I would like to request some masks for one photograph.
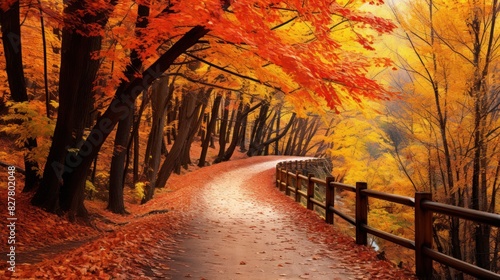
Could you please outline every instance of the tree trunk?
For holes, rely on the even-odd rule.
[[[109,193],[108,210],[114,213],[121,214],[125,214],[126,212],[123,199],[123,191],[128,163],[128,155],[130,151],[130,147],[129,143],[133,121],[133,113],[131,113],[125,118],[119,121],[115,138],[113,155],[111,160]],[[142,60],[139,58],[138,51],[134,49],[130,55],[130,63],[126,68],[125,75],[130,81],[133,77],[142,66]],[[147,17],[149,14],[149,7],[143,5],[139,5],[135,31],[136,37],[140,37],[140,29],[146,27],[148,23]],[[127,109],[131,112],[134,112],[134,104],[126,104],[130,106]],[[126,86],[126,82],[122,80],[119,89]]]
[[[229,121],[228,124],[226,133],[226,137],[225,142],[228,143],[231,141],[231,134],[234,127],[235,119],[235,115],[236,115],[238,110],[231,109],[231,114],[228,120]]]
[[[259,114],[258,118],[255,121],[252,131],[249,148],[247,154],[249,156],[253,156],[258,154],[258,147],[259,145],[262,141],[263,131],[265,127],[265,123],[268,117],[269,105],[268,103],[262,105]]]
[[[216,121],[217,121],[220,104],[221,104],[222,96],[223,95],[219,94],[215,97],[212,107],[210,119],[207,125],[206,130],[205,136],[202,141],[202,149],[198,165],[199,167],[203,167],[205,164],[209,146],[212,135],[214,132]]]
[[[228,116],[229,118],[229,110],[230,100],[227,94],[224,100],[223,113],[221,123],[219,137],[219,151],[217,157],[214,162],[216,163],[221,162],[224,156],[226,144],[227,144],[226,137],[227,132],[228,134],[229,121]]]
[[[294,138],[296,128],[297,124],[297,122],[295,122],[292,127],[291,131],[292,131],[288,136],[286,140],[286,145],[284,142],[284,149],[283,147],[284,153],[284,155],[291,155],[292,143],[292,142]]]
[[[254,151],[254,153],[257,151],[262,150],[262,148],[267,146],[276,141],[284,137],[288,132],[292,125],[295,121],[296,115],[297,114],[293,113],[291,118],[289,122],[284,128],[282,132],[276,135],[276,137],[270,139],[253,147]],[[250,151],[251,151],[250,149],[248,155],[251,156],[257,155],[255,154],[251,154]]]
[[[295,152],[297,139],[299,132],[300,126],[302,122],[300,118],[299,120],[295,120],[294,124],[293,122],[293,127],[292,131],[289,136],[287,143],[286,151],[286,155],[295,155]]]
[[[197,94],[193,93],[186,93],[182,100],[182,104],[179,111],[179,130],[176,139],[164,161],[161,167],[156,181],[157,186],[164,186],[166,183],[172,172],[178,164],[184,146],[189,136],[190,128],[194,121],[197,121],[197,110],[202,106],[198,102]],[[146,197],[143,201],[146,202],[152,198],[154,193],[154,189],[150,189]]]
[[[114,213],[121,214],[127,213],[125,209],[123,197],[124,178],[125,168],[125,163],[127,151],[127,145],[130,137],[130,130],[132,123],[133,114],[129,114],[125,119],[121,120],[118,124],[117,130],[115,138],[113,155],[111,161],[109,185],[109,193],[107,209]]]
[[[238,113],[236,117],[235,126],[233,132],[233,136],[230,145],[226,151],[222,160],[225,161],[229,161],[237,145],[242,141],[244,141],[245,131],[245,127],[244,125],[247,118],[248,114],[252,112],[261,106],[264,102],[260,102],[255,105],[251,107],[246,104],[244,109],[242,108],[243,104],[243,100],[240,100],[240,104],[238,109]]]
[[[173,103],[168,107],[167,120],[167,125],[169,125],[169,129],[168,129],[166,134],[167,136],[167,144],[170,145],[172,144],[172,141],[175,141],[177,132],[177,126],[175,122],[175,121],[179,120],[177,115],[179,110],[179,98],[176,96]]]
[[[242,120],[241,129],[241,136],[239,141],[240,151],[241,152],[246,152],[247,150],[245,144],[246,146],[246,139],[247,129],[248,117],[249,116],[245,115]]]
[[[474,15],[470,24],[468,25],[473,36],[473,65],[475,69],[472,87],[470,91],[475,103],[474,118],[475,129],[474,136],[474,147],[473,172],[472,187],[471,208],[482,211],[488,211],[488,197],[487,193],[488,183],[486,175],[486,170],[488,167],[488,157],[487,152],[488,148],[487,133],[487,124],[486,120],[489,116],[492,110],[488,107],[490,91],[486,82],[489,71],[489,66],[493,58],[492,57],[495,41],[495,28],[498,9],[498,0],[492,2],[491,11],[491,21],[487,28],[489,28],[489,36],[486,46],[488,51],[483,51],[483,36],[488,30],[482,30],[483,23],[484,18],[479,9],[474,9]],[[476,265],[485,269],[490,269],[490,242],[491,226],[482,224],[476,226],[474,232]]]
[[[19,1],[15,1],[6,12],[0,8],[0,22],[4,52],[6,63],[6,70],[11,97],[14,102],[24,102],[28,101],[25,78],[23,68],[20,22],[20,5]],[[29,160],[28,155],[32,149],[37,147],[37,140],[29,137],[24,145],[25,151],[24,161],[25,169],[25,184],[23,192],[31,191],[37,188],[40,182],[40,178],[37,174],[38,164]]]
[[[277,116],[277,112],[274,112],[270,114],[270,120],[268,121],[268,125],[266,125],[266,127],[262,136],[262,139],[266,139],[266,141],[267,141],[272,138],[273,130],[275,122]],[[263,147],[263,151],[262,149],[258,151],[258,154],[269,155],[269,146],[271,145],[267,145]],[[276,131],[276,136],[279,132],[280,131]]]
[[[167,105],[170,100],[173,93],[173,81],[169,86],[169,78],[165,76],[158,79],[152,86],[151,103],[153,113],[151,130],[149,134],[147,151],[145,155],[144,164],[146,179],[150,188],[156,188],[156,178],[161,159],[161,152],[163,140],[163,135],[165,124],[165,116]]]
[[[308,152],[310,148],[309,147],[313,137],[315,136],[318,130],[320,125],[320,121],[318,117],[316,116],[314,117],[313,118],[312,122],[308,127],[305,136],[301,143],[301,152],[297,155],[301,156],[305,156]]]
[[[50,101],[51,101],[48,82],[48,72],[47,51],[47,47],[45,31],[45,26],[43,12],[41,2],[42,1],[38,0],[38,7],[40,15],[40,23],[42,39],[43,55],[43,61],[44,73],[43,71],[44,81],[45,98],[46,114],[49,119],[51,115],[50,108]]]
[[[198,116],[197,114],[197,119],[193,119],[192,123],[189,128],[190,132],[187,140],[185,146],[184,144],[182,155],[181,153],[180,163],[184,169],[188,170],[188,165],[192,164],[191,160],[191,156],[190,152],[192,144],[197,133],[195,132],[199,131],[204,117],[205,110],[208,105],[208,100],[210,99],[210,95],[212,91],[212,88],[209,89],[199,94],[198,100],[201,101],[198,105],[199,109],[197,107]]]
[[[318,146],[318,147],[315,153],[314,157],[318,157],[322,156],[329,146],[329,144],[325,144],[325,140],[322,140]],[[331,135],[331,132],[329,131],[333,130],[334,117],[330,121],[329,125],[328,125],[324,135],[325,137],[325,138]]]
[[[51,190],[43,193],[42,197],[52,197],[58,193],[56,188],[59,188],[59,179],[63,176],[57,176],[64,172],[68,174],[63,182],[71,191],[71,201],[70,214],[73,215],[78,212],[79,206],[83,206],[83,196],[85,185],[85,180],[87,171],[90,167],[93,160],[97,155],[104,142],[112,130],[119,120],[128,116],[131,112],[127,110],[127,103],[133,103],[137,96],[153,82],[157,78],[186,50],[198,42],[209,30],[201,26],[196,26],[186,33],[152,64],[143,74],[141,78],[135,78],[121,91],[115,93],[115,97],[103,114],[97,121],[86,140],[82,144],[78,154],[71,157],[61,157],[61,162],[54,160],[48,161],[49,168],[56,167],[60,172],[57,173],[53,171],[49,174],[57,179],[55,184],[48,184],[45,186]],[[62,137],[67,137],[62,129]]]
[[[92,58],[93,54],[101,49],[102,37],[84,34],[88,24],[94,24],[102,27],[106,25],[110,11],[85,16],[80,26],[74,26],[74,22],[69,19],[73,14],[83,9],[83,2],[73,1],[65,8],[64,13],[67,17],[63,31],[61,63],[59,82],[59,100],[58,115],[52,143],[44,170],[42,184],[33,198],[32,203],[51,212],[65,211],[80,208],[79,213],[85,214],[83,203],[83,192],[79,194],[78,205],[72,205],[74,185],[62,185],[65,175],[66,167],[75,167],[79,165],[76,152],[67,150],[71,148],[81,149],[81,142],[77,143],[83,134],[85,119],[81,116],[87,116],[91,104],[93,84],[100,64],[99,60]],[[86,174],[82,174],[81,187],[84,191]],[[75,29],[82,31],[76,33]]]
[[[281,108],[280,106],[277,110],[276,125],[276,131],[279,133],[281,122]],[[277,140],[274,144],[274,153],[275,155],[279,155],[280,154],[279,147],[279,140]]]

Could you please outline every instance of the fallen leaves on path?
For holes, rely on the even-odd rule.
[[[106,203],[90,202],[86,204],[91,213],[105,217],[116,224],[127,223],[121,226],[113,225],[106,229],[111,232],[105,232],[77,223],[68,223],[66,219],[49,214],[29,205],[29,195],[18,193],[17,211],[19,226],[16,235],[18,241],[17,254],[33,252],[41,248],[52,248],[53,254],[36,263],[17,263],[15,274],[5,271],[3,275],[18,279],[157,279],[169,270],[165,261],[175,253],[176,236],[181,232],[188,232],[187,222],[193,218],[188,209],[198,202],[200,190],[211,179],[228,170],[269,160],[261,156],[200,169],[188,174],[172,177],[166,188],[159,191],[151,202],[144,205],[126,205],[131,215],[124,216],[112,214],[104,210]],[[273,207],[285,208],[294,218],[296,229],[306,229],[312,241],[326,244],[332,250],[323,254],[338,254],[343,259],[336,265],[360,268],[359,276],[369,275],[374,279],[413,279],[410,273],[393,267],[390,262],[377,260],[375,251],[367,247],[355,245],[352,238],[339,233],[331,226],[326,224],[315,214],[281,194],[274,186],[274,169],[254,177],[248,185],[248,190]],[[65,242],[92,238],[95,238],[76,248],[61,250]],[[142,215],[156,209],[170,209],[168,213],[149,215]],[[1,235],[1,242],[6,245],[6,235]],[[322,258],[321,254],[316,254],[312,260]],[[5,227],[5,219],[0,221],[0,226]],[[241,260],[239,265],[246,265],[247,261]],[[290,250],[302,250],[291,246]],[[307,279],[308,275],[304,273],[302,279]],[[7,209],[0,208],[3,214]],[[4,193],[0,198],[5,201]],[[103,228],[103,223],[96,226]],[[0,206],[5,208],[5,203]]]
[[[351,237],[340,232],[331,225],[327,224],[319,215],[312,211],[310,211],[281,192],[275,186],[275,170],[267,170],[253,177],[253,179],[247,182],[248,189],[252,192],[252,195],[257,196],[262,200],[267,202],[274,207],[285,209],[289,216],[293,216],[296,229],[304,229],[308,232],[310,240],[316,243],[321,243],[326,245],[331,251],[326,253],[337,257],[338,261],[338,267],[343,266],[351,270],[359,271],[360,279],[416,279],[413,272],[397,268],[392,262],[385,260],[378,260],[376,252],[372,248],[355,244],[355,240]],[[322,257],[316,254],[312,259],[319,259]],[[300,250],[303,248],[287,248],[291,250]],[[268,181],[262,182],[263,178]]]
[[[6,263],[1,263],[4,270],[4,276],[19,279],[132,279],[150,279],[148,275],[155,275],[154,269],[163,271],[169,268],[164,265],[164,258],[168,257],[162,249],[164,244],[176,243],[173,237],[181,228],[181,224],[186,218],[184,212],[190,205],[191,197],[195,196],[196,189],[173,178],[172,182],[177,184],[170,189],[166,189],[157,193],[156,199],[145,205],[127,205],[127,209],[133,214],[124,216],[110,213],[105,210],[106,202],[85,202],[93,217],[97,214],[117,224],[128,222],[123,226],[111,226],[112,232],[106,232],[81,224],[68,222],[65,218],[50,214],[30,205],[30,195],[17,193],[17,210],[16,215],[18,219],[16,230],[16,252],[18,256],[25,254],[31,255],[23,260],[17,259],[16,270],[14,274],[6,270]],[[77,248],[59,252],[70,241],[85,239],[93,236],[94,239]],[[165,214],[142,216],[154,209],[175,209]],[[43,261],[31,263],[35,256],[40,250],[49,255],[42,255]],[[6,244],[6,235],[2,234],[2,244]],[[6,220],[2,219],[0,223],[4,228]],[[103,223],[98,221],[93,222],[103,227]],[[143,267],[148,267],[150,271],[145,271]],[[2,213],[6,213],[6,209],[2,209]]]

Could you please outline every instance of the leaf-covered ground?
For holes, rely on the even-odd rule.
[[[264,274],[266,279],[413,279],[411,273],[394,267],[392,263],[376,259],[376,252],[369,248],[355,245],[352,238],[339,233],[332,227],[324,223],[316,214],[309,211],[277,191],[274,185],[274,167],[277,157],[256,157],[247,159],[227,162],[200,169],[180,176],[172,177],[167,186],[156,194],[154,200],[145,205],[127,204],[127,210],[132,213],[126,216],[114,215],[105,211],[106,204],[101,202],[87,202],[87,206],[94,217],[94,227],[68,222],[63,218],[48,214],[29,205],[29,195],[17,193],[16,252],[17,256],[16,271],[13,275],[6,270],[3,275],[18,279],[140,279],[184,278],[207,279],[262,279]],[[167,213],[151,213],[151,211],[169,209]],[[6,244],[6,235],[2,234],[1,244]],[[2,213],[6,213],[5,203],[0,205]],[[6,228],[6,220],[2,219],[0,227]],[[6,202],[6,194],[2,192],[0,199]],[[6,269],[6,263],[2,261],[2,268]]]

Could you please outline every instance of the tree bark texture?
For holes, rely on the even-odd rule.
[[[83,206],[83,198],[86,176],[93,160],[97,155],[104,142],[119,120],[127,117],[130,112],[128,104],[133,103],[139,93],[148,88],[151,83],[170,67],[177,57],[199,41],[198,40],[210,31],[201,26],[196,26],[186,33],[163,54],[143,73],[142,77],[137,77],[132,80],[121,91],[117,91],[113,100],[94,126],[86,140],[81,143],[78,153],[67,155],[61,155],[53,152],[48,161],[46,170],[49,178],[48,178],[44,189],[33,201],[35,205],[39,205],[50,211],[56,211],[59,207],[58,195],[60,186],[63,182],[68,191],[69,195],[64,197],[65,210],[69,210],[71,215],[77,214],[79,206]],[[58,144],[64,144],[71,141],[71,131],[65,125],[59,124],[59,130],[57,126],[53,145]],[[70,108],[71,104],[61,103],[59,109],[64,111]],[[64,181],[60,180],[64,177]]]
[[[15,102],[24,102],[29,101],[28,98],[23,66],[20,23],[20,5],[19,1],[15,1],[6,12],[0,9],[0,21],[2,36],[2,41],[6,63],[6,69],[8,80],[9,89],[11,93],[11,99]],[[26,151],[24,156],[25,174],[25,186],[22,192],[32,191],[38,187],[41,178],[37,175],[38,163],[28,160],[28,154],[33,148],[37,147],[37,140],[29,137],[24,145]]]

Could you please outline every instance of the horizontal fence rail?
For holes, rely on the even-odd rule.
[[[416,192],[414,198],[367,189],[367,183],[359,182],[354,186],[334,182],[333,176],[325,179],[316,178],[313,174],[302,174],[306,170],[313,165],[326,161],[323,159],[311,159],[311,160],[279,162],[276,167],[276,187],[288,196],[293,193],[296,202],[300,202],[304,197],[306,201],[306,208],[313,211],[315,206],[325,210],[325,222],[333,224],[335,214],[355,227],[357,244],[366,246],[368,242],[367,233],[415,251],[415,260],[416,274],[419,279],[432,279],[432,262],[435,261],[481,279],[500,279],[500,275],[493,272],[444,254],[432,249],[432,218],[434,213],[465,219],[493,226],[500,227],[500,215],[491,213],[458,207],[432,201],[432,193],[422,192]],[[415,220],[415,240],[407,239],[375,228],[368,225],[368,197],[379,199],[407,206],[414,208]],[[335,208],[335,191],[347,191],[356,193],[355,210],[355,217],[351,217]],[[325,201],[320,201],[314,198],[315,186],[325,187]],[[306,191],[302,191],[302,186],[307,187]]]

